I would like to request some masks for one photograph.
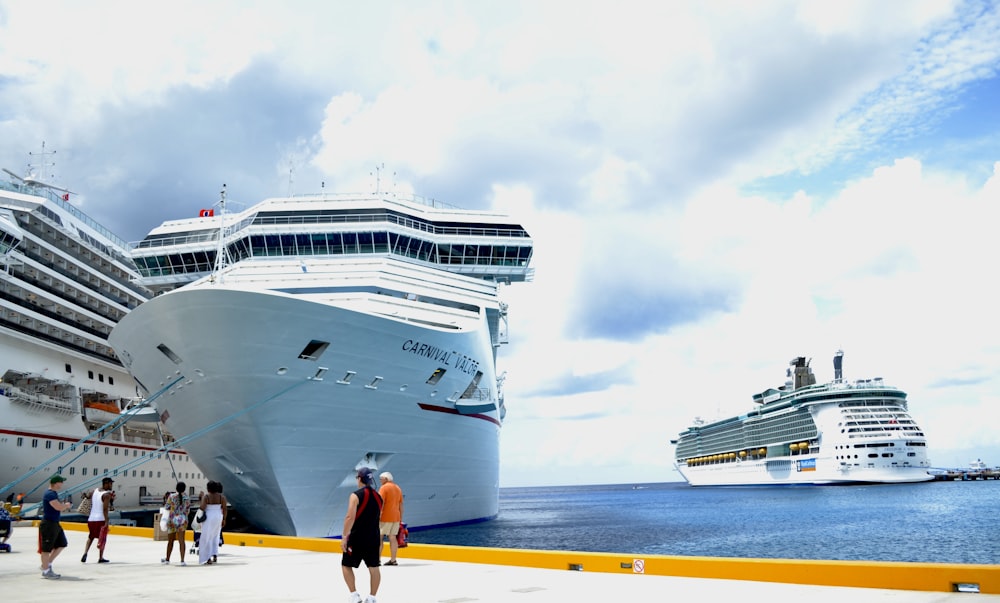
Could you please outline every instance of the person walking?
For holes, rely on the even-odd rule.
[[[80,561],[86,563],[91,546],[95,539],[98,543],[99,557],[98,563],[108,563],[109,561],[104,555],[110,522],[110,507],[112,495],[113,479],[109,477],[104,477],[100,488],[96,489],[91,495],[91,508],[87,523],[89,534],[86,544],[85,551]]]
[[[62,576],[54,572],[52,564],[57,557],[68,545],[65,533],[60,523],[61,513],[68,510],[72,507],[72,503],[68,501],[60,501],[59,496],[59,491],[66,480],[60,475],[56,474],[51,477],[49,487],[43,496],[42,507],[43,511],[42,518],[39,524],[39,551],[41,559],[42,577],[48,579],[57,579]]]
[[[167,499],[168,519],[166,557],[161,559],[161,564],[170,564],[175,539],[179,546],[180,560],[180,566],[186,566],[185,557],[186,548],[185,535],[188,524],[188,515],[190,511],[190,501],[185,491],[187,486],[184,482],[177,482],[176,487],[176,492],[170,493]]]
[[[388,536],[390,545],[390,560],[384,565],[393,566],[398,565],[397,559],[398,543],[397,536],[399,532],[403,514],[403,494],[399,486],[394,482],[393,475],[389,472],[384,472],[379,475],[381,483],[379,491],[384,503],[382,509],[380,520],[380,544],[384,537]]]
[[[199,540],[199,564],[210,564],[217,563],[217,557],[222,528],[226,525],[227,501],[222,492],[223,488],[221,483],[214,481],[208,481],[207,486],[208,493],[201,497],[200,508],[204,514],[204,518],[201,524],[201,534]]]
[[[379,530],[379,522],[383,502],[374,485],[374,477],[370,468],[363,467],[358,469],[356,478],[359,488],[349,496],[342,534],[342,570],[345,582],[350,592],[349,603],[362,603],[361,595],[357,592],[354,569],[358,568],[363,560],[368,569],[370,577],[370,594],[364,599],[365,603],[376,603],[376,595],[381,581],[380,568],[381,536]]]

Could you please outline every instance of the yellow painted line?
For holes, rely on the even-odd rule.
[[[971,587],[985,594],[1000,594],[1000,565],[897,562],[698,557],[507,549],[411,543],[398,551],[398,557],[439,561],[475,563],[608,573],[653,575],[814,585],[924,591],[952,592]],[[302,550],[340,554],[340,541],[334,539],[279,536],[225,532],[226,545]],[[112,525],[111,533],[152,539],[154,529]],[[67,530],[86,531],[86,523],[63,523]],[[387,542],[383,554],[388,555]]]

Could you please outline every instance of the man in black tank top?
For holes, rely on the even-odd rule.
[[[370,571],[370,595],[365,599],[365,603],[376,603],[376,594],[380,584],[380,562],[382,542],[379,526],[382,504],[382,500],[374,486],[374,476],[370,468],[362,467],[357,472],[358,489],[350,495],[342,533],[342,569],[345,581],[350,591],[350,603],[361,603],[362,599],[356,588],[354,569],[360,567],[362,560]]]

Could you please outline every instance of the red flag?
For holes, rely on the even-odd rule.
[[[199,213],[199,217],[213,217],[214,215],[214,210],[212,209],[201,209]]]
[[[69,193],[64,193],[64,196],[63,194],[62,198],[64,201],[69,201]]]

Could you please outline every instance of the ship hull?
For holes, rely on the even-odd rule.
[[[930,481],[933,477],[928,474],[926,468],[915,467],[902,469],[898,468],[857,468],[843,467],[834,461],[807,457],[766,460],[737,461],[723,465],[696,467],[678,467],[679,472],[691,486],[802,485],[823,485],[877,483],[913,483]]]
[[[68,478],[63,490],[71,493],[94,488],[105,474],[114,477],[115,507],[121,509],[141,506],[143,497],[154,497],[160,501],[164,493],[173,489],[177,481],[173,473],[191,476],[186,480],[194,487],[202,487],[201,473],[181,449],[156,459],[154,454],[159,448],[159,435],[151,423],[130,423],[127,430],[117,429],[97,444],[97,453],[91,452],[98,437],[88,429],[88,424],[98,426],[116,418],[108,412],[99,417],[80,403],[76,388],[67,384],[64,388],[75,395],[68,401],[33,395],[30,386],[44,386],[57,378],[51,369],[71,362],[82,367],[80,359],[62,355],[28,338],[0,333],[0,364],[8,375],[19,373],[25,375],[22,388],[7,382],[0,383],[0,485],[9,487],[3,495],[25,493],[27,503],[38,503],[47,487],[47,478],[58,472]],[[93,371],[113,379],[117,386],[105,385],[109,394],[134,395],[134,385],[129,375],[120,367],[92,364]],[[89,452],[80,454],[86,444]]]
[[[135,309],[114,328],[110,341],[135,377],[153,396],[166,425],[210,479],[221,481],[228,499],[252,525],[277,534],[308,536],[339,536],[349,495],[356,487],[354,476],[359,466],[391,471],[405,493],[405,521],[413,528],[491,519],[498,511],[500,418],[498,401],[462,399],[462,394],[478,371],[483,384],[495,383],[492,346],[485,315],[452,328],[430,326],[406,319],[265,290],[245,290],[202,284],[162,294]],[[306,348],[318,341],[326,344],[316,358]],[[445,369],[435,382],[435,372]]]

